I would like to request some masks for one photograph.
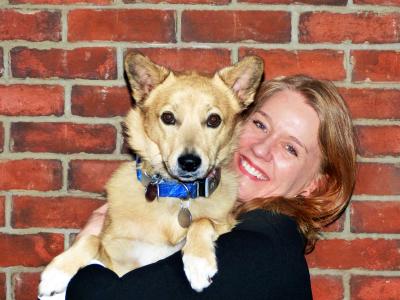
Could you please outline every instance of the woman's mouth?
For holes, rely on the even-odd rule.
[[[239,167],[242,173],[243,173],[253,179],[262,180],[264,181],[269,179],[267,175],[263,173],[259,170],[257,169],[253,166],[251,164],[246,158],[240,155],[239,160]]]

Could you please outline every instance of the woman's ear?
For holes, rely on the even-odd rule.
[[[299,196],[308,197],[316,191],[319,190],[323,189],[326,185],[327,180],[327,176],[325,175],[318,174],[317,176],[313,178],[310,182],[305,188],[299,195]]]

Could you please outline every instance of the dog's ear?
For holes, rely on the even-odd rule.
[[[133,98],[139,103],[144,100],[155,87],[160,84],[165,80],[168,75],[170,71],[165,68],[154,63],[147,57],[138,52],[132,52],[127,55],[125,59],[125,68],[131,88]]]
[[[232,66],[224,68],[217,73],[222,80],[232,89],[239,99],[244,109],[246,107],[253,102],[255,93],[260,82],[261,78],[263,74],[264,65],[263,61],[260,57],[254,56],[246,56],[241,60],[237,63]]]

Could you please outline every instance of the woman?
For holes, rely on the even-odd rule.
[[[351,120],[343,101],[333,85],[303,76],[291,76],[263,83],[256,97],[255,104],[246,113],[244,126],[233,161],[233,167],[238,174],[239,192],[236,213],[241,222],[233,231],[220,237],[217,242],[217,254],[219,269],[210,287],[200,293],[193,292],[185,277],[180,252],[154,264],[132,271],[119,279],[113,272],[98,265],[91,265],[81,270],[72,280],[67,291],[67,299],[152,299],[160,297],[170,299],[219,299],[223,298],[244,299],[312,299],[308,270],[304,257],[304,249],[311,252],[321,228],[337,219],[345,208],[351,195],[355,179],[355,145]],[[104,220],[104,208],[102,208],[82,233],[98,233]]]

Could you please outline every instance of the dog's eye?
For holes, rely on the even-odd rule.
[[[173,125],[177,122],[176,121],[174,114],[171,112],[163,112],[161,116],[161,120],[162,120],[164,124],[169,125]]]
[[[217,128],[221,123],[221,118],[218,114],[212,113],[214,114],[210,114],[207,119],[207,126],[213,128]]]

